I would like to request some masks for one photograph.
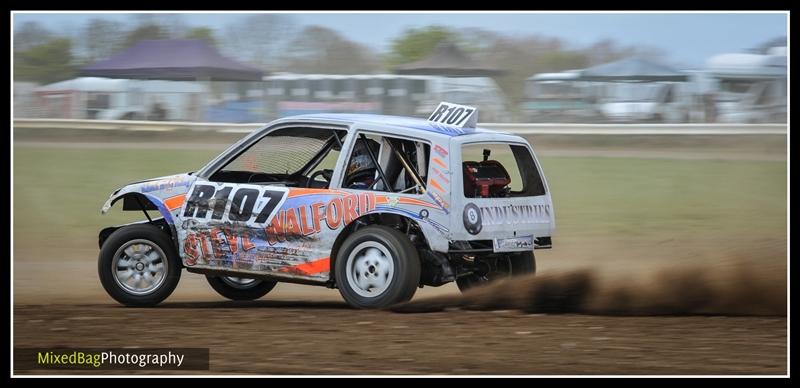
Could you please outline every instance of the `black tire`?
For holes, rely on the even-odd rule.
[[[419,286],[421,269],[418,253],[414,246],[406,235],[394,229],[379,225],[372,225],[359,230],[354,233],[345,240],[337,254],[334,266],[334,274],[339,291],[347,303],[356,308],[383,308],[410,300]],[[381,245],[391,257],[387,257],[381,250],[380,252],[383,261],[391,260],[392,266],[392,275],[383,276],[381,270],[386,270],[385,266],[370,273],[377,279],[386,278],[382,282],[386,288],[374,295],[363,295],[370,293],[369,289],[365,290],[356,284],[350,284],[357,276],[351,273],[351,277],[348,277],[348,262],[357,247],[360,252],[373,247],[368,246],[364,247],[364,243],[373,245],[380,250]],[[352,259],[354,267],[359,258],[357,251]],[[374,268],[371,263],[368,268]]]
[[[98,261],[98,272],[101,283],[108,294],[119,303],[132,307],[149,307],[157,305],[169,296],[175,289],[180,279],[181,273],[181,264],[170,237],[161,229],[153,225],[144,224],[121,227],[115,231],[106,239],[101,248]],[[147,252],[155,252],[160,257],[151,263],[156,268],[160,263],[165,271],[159,278],[163,280],[152,289],[140,295],[125,288],[121,283],[127,283],[114,274],[121,268],[130,268],[133,273],[137,270],[139,263],[126,267],[118,261],[114,269],[115,255],[120,255],[120,262],[123,255],[127,245],[138,240],[140,244],[132,244],[151,248]],[[142,264],[143,272],[156,273],[145,269],[152,268],[147,264]],[[135,260],[131,258],[126,261],[129,263]],[[140,258],[139,262],[144,263]]]
[[[276,281],[253,279],[252,283],[244,284],[240,284],[229,278],[218,276],[207,275],[206,278],[211,287],[221,295],[226,298],[237,301],[243,301],[259,299],[271,291],[277,283]]]
[[[491,283],[492,281],[511,276],[519,276],[536,273],[536,265],[534,253],[531,251],[514,254],[509,254],[505,260],[501,258],[497,259],[495,271],[482,275],[472,274],[459,277],[455,280],[460,291],[464,292],[474,287]],[[479,256],[476,260],[482,260]]]

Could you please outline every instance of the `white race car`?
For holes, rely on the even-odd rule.
[[[133,183],[116,190],[102,208],[104,213],[121,199],[125,210],[143,210],[146,221],[103,229],[100,233],[99,277],[106,291],[117,301],[128,306],[154,306],[169,296],[177,286],[182,270],[206,275],[211,286],[227,299],[250,300],[264,296],[280,281],[335,287],[350,305],[361,308],[380,308],[410,300],[419,286],[439,286],[455,280],[461,290],[506,276],[535,272],[534,248],[550,248],[555,223],[551,196],[542,170],[529,143],[523,137],[474,127],[478,113],[470,107],[442,102],[428,120],[388,116],[339,114],[307,115],[279,119],[239,141],[198,171]],[[160,216],[150,217],[149,211],[157,211]]]

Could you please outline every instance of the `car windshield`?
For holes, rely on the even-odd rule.
[[[223,182],[254,183],[281,182],[292,186],[305,184],[306,176],[313,169],[325,161],[330,154],[338,154],[341,142],[345,135],[344,131],[339,131],[339,141],[336,141],[336,130],[325,128],[291,127],[276,130],[258,140],[236,156],[211,176],[210,181]],[[327,166],[319,166],[326,169],[331,167]]]
[[[228,171],[243,171],[273,174],[291,174],[297,172],[318,154],[332,135],[332,130],[318,130],[308,129],[302,132],[296,129],[278,130],[264,137],[223,168]]]

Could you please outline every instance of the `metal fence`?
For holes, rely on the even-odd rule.
[[[523,135],[547,134],[560,135],[786,135],[788,131],[788,124],[557,124],[537,124],[481,123],[479,127]],[[264,126],[264,123],[217,123],[105,120],[47,119],[13,119],[14,129],[43,129],[129,131],[176,131],[180,130],[220,132],[225,133],[247,133]]]

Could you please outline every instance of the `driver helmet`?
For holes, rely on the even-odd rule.
[[[370,156],[363,142],[359,140],[355,144],[353,152],[346,170],[346,176],[352,176],[364,171],[375,170],[377,167]],[[369,145],[372,150],[373,155],[377,156],[378,147],[378,143],[373,140],[368,140]],[[370,177],[364,182],[355,182],[350,186],[356,185],[360,186],[363,185],[368,186],[374,178]]]
[[[355,144],[350,161],[347,167],[346,174],[351,175],[367,170],[377,168],[369,154],[363,142],[359,140]],[[368,140],[369,145],[372,150],[373,155],[377,156],[378,143],[373,140]]]
[[[361,155],[353,155],[348,166],[347,171],[347,175],[353,175],[363,171],[376,168],[370,157],[366,153]]]

